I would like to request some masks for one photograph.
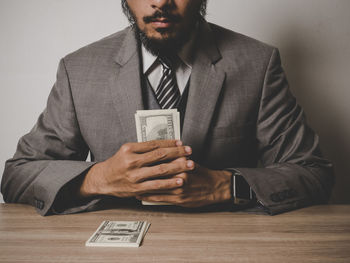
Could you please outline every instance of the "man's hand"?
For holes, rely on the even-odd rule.
[[[162,191],[158,191],[155,193],[147,193],[136,197],[142,201],[154,202],[166,202],[185,207],[198,207],[215,203],[225,202],[231,199],[231,179],[232,175],[231,172],[226,171],[212,170],[205,168],[193,163],[196,168],[190,172],[184,172],[176,175],[176,178],[180,178],[183,180],[183,184],[178,186],[176,189]]]
[[[181,174],[189,171],[193,169],[193,162],[186,159],[192,152],[191,148],[187,146],[182,146],[182,141],[168,140],[162,140],[158,141],[154,141],[138,143],[128,143],[123,145],[115,155],[103,162],[94,165],[89,171],[85,177],[80,188],[80,194],[83,198],[95,195],[110,195],[118,197],[131,197],[156,191],[171,191],[182,186],[184,179],[180,176],[174,177],[173,174]]]

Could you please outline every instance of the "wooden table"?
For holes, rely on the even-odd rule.
[[[350,262],[350,206],[315,206],[275,216],[256,215],[239,212],[210,212],[200,213],[178,212],[133,208],[112,209],[80,214],[43,217],[37,214],[32,207],[12,204],[0,204],[0,262],[148,262],[267,262],[271,263],[276,262]],[[152,224],[140,248],[107,248],[85,247],[85,242],[88,238],[97,228],[103,220],[147,220]]]

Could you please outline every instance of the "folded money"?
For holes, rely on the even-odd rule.
[[[151,223],[144,221],[103,221],[95,233],[87,240],[85,244],[86,246],[107,247],[139,247]]]
[[[137,136],[138,142],[144,142],[154,140],[180,140],[180,113],[175,109],[163,109],[161,110],[140,110],[136,112],[135,117]],[[148,202],[142,201],[142,205],[173,205],[168,203],[162,202]]]

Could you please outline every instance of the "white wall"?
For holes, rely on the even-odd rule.
[[[292,90],[305,110],[311,125],[321,137],[321,147],[326,156],[335,162],[336,168],[337,184],[332,198],[333,202],[350,203],[350,176],[350,163],[347,159],[350,154],[350,91],[349,87],[350,65],[350,0],[254,0],[247,1],[229,0],[209,0],[208,20],[279,47]],[[56,68],[60,58],[82,46],[108,35],[126,26],[127,22],[121,12],[120,0],[0,0],[0,86],[1,90],[0,103],[0,174],[3,169],[5,160],[13,155],[19,137],[28,132],[45,106],[47,96],[55,80]]]

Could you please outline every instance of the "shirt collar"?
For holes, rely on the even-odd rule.
[[[192,34],[191,33],[191,37],[185,44],[177,54],[180,59],[188,68],[192,69],[193,59],[193,52],[192,52],[197,33],[197,30],[193,30],[196,32]],[[143,64],[143,72],[144,74],[151,69],[154,65],[158,57],[154,55],[145,48],[143,44],[142,43],[141,48]]]
[[[141,49],[142,53],[143,71],[144,74],[148,71],[155,62],[157,58],[156,56],[155,56],[146,49],[142,43]]]

